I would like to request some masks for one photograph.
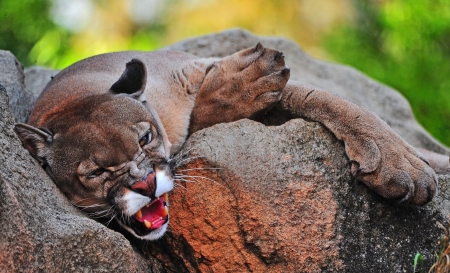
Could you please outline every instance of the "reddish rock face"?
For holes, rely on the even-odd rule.
[[[336,166],[346,167],[347,161],[342,159],[343,147],[326,131],[317,125],[297,120],[280,127],[268,127],[250,120],[220,125],[193,136],[186,149],[190,153],[181,157],[194,158],[180,168],[178,172],[186,181],[178,181],[179,185],[171,196],[171,236],[175,238],[183,238],[184,243],[189,245],[191,253],[186,257],[185,249],[175,250],[190,271],[197,269],[203,272],[240,272],[244,267],[247,271],[262,272],[319,272],[321,268],[338,269],[343,267],[338,255],[339,241],[336,232],[336,214],[338,208],[333,196],[332,185],[326,181],[334,175]],[[293,142],[305,148],[311,160],[300,159],[302,155],[301,148],[295,148]],[[220,136],[220,132],[228,132],[226,138]],[[311,153],[311,149],[316,149],[316,153]],[[324,145],[331,149],[323,149]]]
[[[244,267],[250,271],[263,272],[316,272],[332,258],[336,263],[338,252],[334,229],[336,209],[331,190],[305,181],[288,181],[278,195],[267,195],[267,191],[259,181],[251,181],[251,186],[235,177],[228,176],[231,190],[223,186],[228,184],[217,176],[209,176],[210,172],[188,172],[188,175],[211,177],[217,181],[213,183],[199,179],[198,183],[187,183],[184,191],[178,191],[175,198],[182,199],[184,203],[175,203],[172,226],[172,232],[183,236],[196,254],[198,260],[206,259],[209,263],[198,263],[202,272],[235,272]],[[193,164],[186,167],[209,168],[208,164]],[[208,184],[208,191],[204,187],[201,183]]]

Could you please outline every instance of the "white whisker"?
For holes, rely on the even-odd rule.
[[[182,172],[194,170],[220,170],[224,168],[190,168],[188,169],[184,169],[178,170],[176,171]]]
[[[187,188],[185,187],[180,184],[176,183],[174,183],[174,188],[177,188],[178,187],[183,189],[187,191]]]
[[[193,179],[195,180],[191,180],[184,178],[180,178],[178,179],[174,179],[175,181],[190,182],[198,182],[200,181]]]
[[[105,205],[103,204],[95,204],[86,206],[78,205],[73,205],[81,209],[82,210],[88,209],[89,208],[102,207]]]
[[[179,168],[182,164],[183,163],[186,161],[187,161],[199,158],[206,158],[203,156],[197,156],[193,157],[189,157],[184,159],[180,161],[177,161],[175,166],[173,167],[175,168]]]
[[[106,226],[108,226],[113,219],[117,216],[117,213],[114,213],[110,219],[110,220],[105,223]]]
[[[189,154],[190,152],[201,144],[203,143],[199,142],[197,143],[190,148],[189,150],[180,152],[174,155],[176,156],[172,157],[175,159],[178,157],[179,157]]]
[[[216,183],[218,182],[210,178],[202,176],[198,176],[186,175],[180,175],[175,177],[184,178],[192,178],[196,179],[195,178],[203,179]]]
[[[201,183],[204,187],[203,183],[198,179],[206,180],[212,182],[217,185],[226,189],[228,188],[225,186],[210,178],[204,176],[200,176],[184,175],[176,174],[174,179],[176,182],[176,180],[188,182],[196,182]],[[191,180],[192,179],[194,180]]]

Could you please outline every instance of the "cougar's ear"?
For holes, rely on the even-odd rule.
[[[38,160],[41,164],[45,162],[45,158],[48,152],[53,141],[53,135],[48,132],[34,127],[29,125],[20,123],[14,126],[14,130],[22,142],[23,146],[29,151],[32,156]]]
[[[126,68],[118,80],[111,86],[110,91],[114,94],[128,94],[137,99],[142,100],[146,99],[142,96],[146,86],[147,76],[146,68],[142,61],[137,59],[133,59],[126,64]]]

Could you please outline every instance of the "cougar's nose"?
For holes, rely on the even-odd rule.
[[[133,162],[129,162],[129,170],[130,176],[132,176],[134,178],[142,178],[145,174],[145,170],[143,169],[139,169],[137,166],[136,162],[132,161]]]
[[[131,184],[131,189],[134,191],[149,197],[154,197],[156,189],[156,174],[155,172],[151,172],[143,179],[136,182],[132,185]]]

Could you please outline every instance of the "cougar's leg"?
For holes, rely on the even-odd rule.
[[[306,86],[294,81],[289,81],[284,90],[278,107],[282,111],[288,113],[294,117],[300,117],[310,120],[320,122],[336,135],[336,137],[345,143],[346,152],[351,162],[351,169],[352,175],[382,196],[389,199],[393,199],[399,202],[417,205],[422,205],[430,201],[437,192],[437,181],[435,173],[425,158],[398,135],[383,121],[379,117],[367,110],[330,93],[314,87]]]

